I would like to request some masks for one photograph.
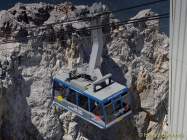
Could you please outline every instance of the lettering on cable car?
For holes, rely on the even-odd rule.
[[[75,107],[67,106],[68,108],[80,114],[81,115],[83,115],[83,112],[77,108]]]

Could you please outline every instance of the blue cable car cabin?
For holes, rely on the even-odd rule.
[[[86,78],[86,75],[82,75],[70,76],[70,74],[64,71],[57,75],[53,79],[53,88],[52,92],[53,98],[53,104],[56,108],[65,109],[74,113],[78,116],[102,129],[108,128],[125,117],[130,115],[132,113],[128,99],[128,88],[116,82],[112,81],[110,75],[105,76],[102,81],[95,82],[88,78]]]

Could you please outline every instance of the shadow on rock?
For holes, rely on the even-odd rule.
[[[107,129],[101,129],[89,123],[82,120],[79,120],[79,124],[81,124],[77,127],[78,129],[82,134],[82,135],[88,139],[93,140],[127,140],[139,140],[139,139],[138,135],[137,130],[134,126],[133,122],[131,118],[127,118],[115,124],[109,128]]]
[[[43,140],[43,139],[40,133],[37,129],[33,124],[31,120],[31,109],[27,102],[26,98],[29,96],[30,96],[30,86],[32,82],[33,81],[25,81],[21,74],[19,74],[13,79],[14,83],[14,84],[7,88],[6,93],[6,98],[5,96],[8,108],[7,106],[7,111],[3,118],[3,121],[1,129],[2,139],[5,140]]]
[[[103,63],[101,65],[101,70],[103,75],[105,75],[109,73],[113,74],[112,75],[112,79],[117,82],[121,84],[126,85],[126,81],[127,82],[125,78],[124,79],[124,74],[121,68],[117,65],[113,59],[109,57],[105,57],[104,59],[103,57]]]

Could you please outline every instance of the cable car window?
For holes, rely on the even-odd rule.
[[[64,98],[66,91],[67,90],[63,87],[58,85],[55,85],[54,90],[54,95],[52,96]]]
[[[95,109],[97,104],[96,101],[95,101],[91,99],[90,100],[90,112],[92,112],[93,113]]]
[[[59,84],[60,83],[54,82],[54,95],[58,102],[62,102],[64,99],[74,104],[76,104],[76,94],[73,90],[62,87],[64,86]]]
[[[103,110],[101,104],[99,104],[99,103],[95,101],[94,103],[94,107],[92,108],[92,112],[96,117],[96,119],[100,119],[104,120]]]
[[[102,115],[101,110],[102,112],[101,108],[102,109],[99,103],[95,102],[94,103],[92,110],[92,114],[93,113],[96,115]]]
[[[58,96],[62,95],[63,91],[63,88],[55,88],[54,93],[55,93],[54,96]]]
[[[105,105],[105,109],[106,113],[107,121],[110,122],[112,121],[114,117],[113,116],[113,106],[111,101],[109,104]]]
[[[89,111],[88,106],[88,98],[87,97],[80,94],[79,95],[79,106],[84,109],[88,111]]]
[[[122,106],[121,105],[121,98],[118,98],[118,99],[114,101],[115,112],[119,110]]]
[[[65,95],[64,95],[66,100],[74,104],[76,104],[76,95],[75,91],[68,89],[65,91]]]
[[[122,96],[122,105],[125,109],[125,112],[129,111],[130,109],[128,97],[129,96],[125,94],[125,95]]]

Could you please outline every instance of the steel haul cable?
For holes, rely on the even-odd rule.
[[[162,14],[154,16],[149,16],[145,18],[136,19],[126,20],[120,22],[116,22],[115,25],[117,25],[117,26],[130,24],[143,22],[153,20],[168,18],[169,17],[169,13],[166,13]],[[91,30],[98,29],[104,27],[108,25],[109,26],[113,24],[114,23],[106,23],[108,24],[104,24],[96,26],[91,26],[86,28],[80,29],[75,30],[77,31],[87,30]],[[34,39],[40,37],[46,37],[52,35],[50,34],[44,34],[42,35],[30,36],[22,37],[22,39]],[[11,40],[7,40],[7,41],[0,43],[0,44],[4,44],[17,42],[19,41]],[[58,35],[60,35],[59,33]],[[21,39],[20,37],[19,39]]]

